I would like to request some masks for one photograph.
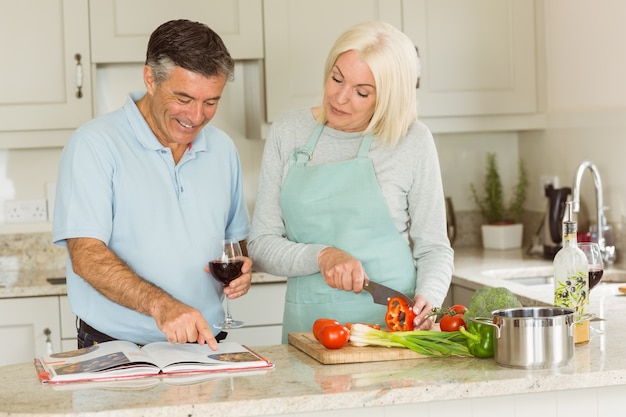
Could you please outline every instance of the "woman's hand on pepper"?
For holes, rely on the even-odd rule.
[[[362,291],[366,275],[363,267],[360,261],[349,254],[333,247],[328,247],[319,252],[318,258],[318,263],[320,267],[320,271],[325,281],[330,287],[347,291],[353,291],[357,293]]]
[[[433,305],[427,298],[422,295],[417,295],[414,299],[415,303],[413,307],[413,311],[416,315],[413,321],[414,322],[415,330],[430,330],[432,327],[436,318],[432,316]]]

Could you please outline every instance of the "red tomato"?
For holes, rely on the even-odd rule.
[[[340,324],[337,320],[328,318],[318,318],[314,323],[312,328],[312,332],[314,336],[317,340],[320,340],[319,335],[320,330],[327,325],[338,325]]]
[[[462,314],[457,314],[453,315],[445,315],[441,317],[440,323],[440,327],[441,331],[450,332],[454,331],[458,331],[460,327],[465,325]]]
[[[338,324],[329,324],[323,327],[322,327],[319,333],[319,340],[326,348],[331,349],[338,349],[346,345],[349,340],[349,331],[344,325]]]
[[[454,306],[450,307],[450,310],[455,312],[458,314],[464,314],[467,310],[467,308],[465,306],[461,305],[452,305]]]

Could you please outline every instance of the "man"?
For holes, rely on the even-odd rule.
[[[113,339],[124,339],[140,344],[161,340],[180,343],[196,342],[218,348],[210,325],[223,319],[222,284],[208,275],[207,262],[214,257],[215,242],[225,238],[243,241],[248,236],[250,225],[244,198],[239,157],[232,141],[225,133],[209,125],[217,109],[225,84],[233,77],[234,63],[220,37],[204,24],[183,20],[174,20],[159,26],[150,37],[144,71],[145,94],[130,94],[124,107],[86,123],[73,134],[63,151],[60,162],[52,241],[68,248],[67,285],[73,312],[79,317],[78,346],[83,347]],[[246,257],[241,275],[223,290],[230,299],[246,294],[250,286],[252,261]]]

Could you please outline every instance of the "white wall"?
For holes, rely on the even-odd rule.
[[[519,153],[518,152],[518,135],[514,132],[499,132],[494,133],[452,134],[435,135],[436,144],[438,149],[445,194],[452,198],[455,211],[463,211],[476,210],[470,189],[470,183],[474,185],[481,192],[486,172],[486,154],[491,151],[496,153],[497,163],[503,184],[513,184],[517,182]],[[509,189],[505,189],[505,199],[508,200],[510,196]],[[531,189],[529,193],[543,191]]]
[[[545,42],[546,78],[546,110],[548,117],[548,127],[545,131],[520,134],[520,153],[529,163],[531,170],[536,173],[550,172],[560,176],[563,185],[571,186],[577,166],[584,160],[590,160],[597,165],[602,177],[606,205],[610,207],[606,214],[611,222],[622,222],[626,213],[626,177],[623,172],[626,165],[626,54],[623,49],[626,38],[626,3],[622,0],[604,0],[591,2],[584,0],[545,0],[546,36]],[[591,217],[595,217],[595,198],[589,174],[583,178],[585,204]],[[540,200],[531,200],[528,208],[540,210],[544,202]]]

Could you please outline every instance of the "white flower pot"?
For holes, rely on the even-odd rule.
[[[520,248],[522,244],[523,230],[523,224],[519,223],[514,224],[494,225],[485,224],[481,226],[483,245],[484,249],[509,249]]]

